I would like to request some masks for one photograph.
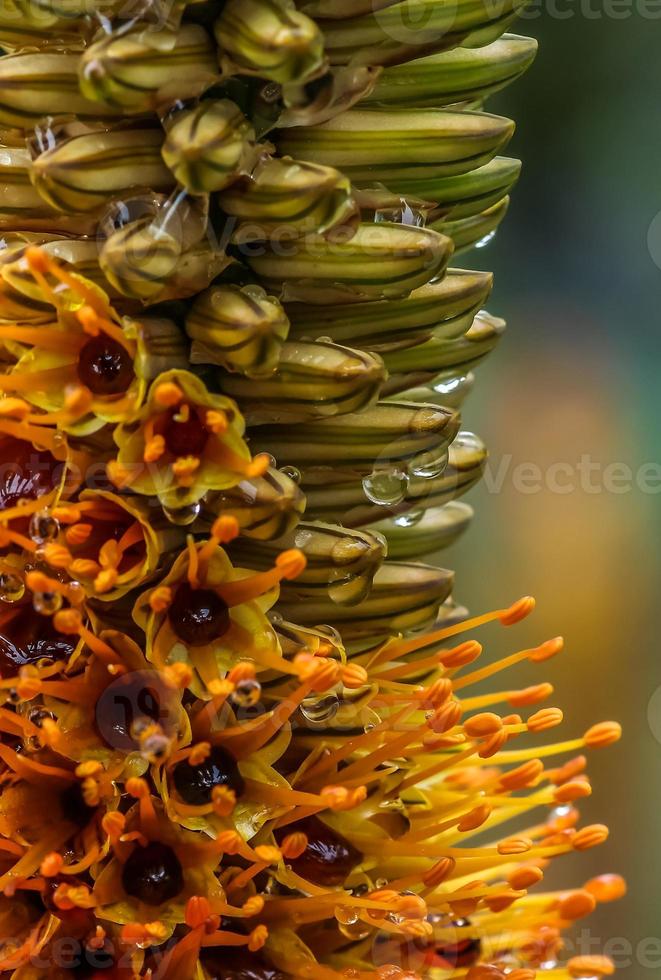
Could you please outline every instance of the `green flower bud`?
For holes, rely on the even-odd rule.
[[[503,0],[496,4],[486,0],[458,0],[451,4],[438,0],[406,0],[406,2],[396,2],[383,9],[374,9],[360,16],[348,16],[342,19],[329,18],[320,22],[324,35],[325,49],[332,65],[363,64],[395,65],[462,45],[468,48],[477,48],[497,40],[515,19],[528,0]]]
[[[428,223],[434,228],[439,220],[457,220],[476,215],[498,203],[510,192],[518,180],[521,170],[521,161],[504,157],[496,157],[488,163],[467,173],[435,179],[421,178],[402,179],[395,182],[399,193],[405,195],[408,200],[411,194],[418,195],[426,200],[435,202],[436,206],[428,212]]]
[[[0,126],[28,130],[32,130],[37,123],[45,117],[73,113],[81,121],[117,115],[119,111],[107,108],[85,98],[80,91],[78,77],[79,55],[45,51],[0,56]]]
[[[456,434],[459,423],[457,414],[451,410],[425,405],[412,405],[403,402],[381,402],[359,413],[324,419],[292,426],[288,424],[260,426],[253,431],[252,448],[271,451],[279,463],[307,468],[318,467],[325,475],[330,467],[347,467],[354,473],[371,474],[376,464],[380,470],[407,471],[421,454],[436,454],[441,457]]]
[[[294,236],[317,233],[329,236],[339,228],[344,233],[359,222],[359,214],[352,196],[350,181],[337,170],[316,164],[295,161],[287,157],[266,159],[259,164],[251,178],[234,185],[219,196],[220,203],[226,213],[238,219],[239,223],[233,235],[234,242],[260,241],[276,236],[290,241]]]
[[[228,259],[202,234],[189,243],[182,235],[182,228],[188,221],[185,213],[178,219],[174,210],[169,208],[155,214],[148,214],[111,233],[102,246],[99,256],[100,266],[109,282],[125,297],[151,303],[190,296],[204,289],[228,265]]]
[[[535,39],[508,34],[491,44],[480,48],[457,47],[452,50],[432,55],[388,68],[383,71],[372,91],[363,98],[362,103],[386,106],[434,107],[482,100],[512,83],[529,68],[535,57],[538,45]]]
[[[261,541],[279,539],[294,529],[305,509],[305,497],[295,481],[285,473],[274,468],[270,468],[263,477],[243,480],[235,486],[217,493],[209,494],[202,503],[202,509],[193,529],[197,533],[208,533],[217,517],[221,515],[236,517],[243,536]]]
[[[260,152],[254,145],[255,133],[251,124],[234,103],[228,100],[210,100],[174,115],[167,128],[167,134],[162,153],[165,162],[181,185],[194,194],[203,194],[222,190],[243,174],[250,172]]]
[[[280,152],[338,168],[355,182],[380,182],[393,191],[400,192],[399,181],[408,179],[436,178],[465,173],[485,164],[508,142],[514,130],[514,122],[503,117],[481,112],[395,109],[352,109],[319,126],[294,128],[280,132],[277,139]]]
[[[493,316],[482,310],[476,317],[467,333],[461,338],[450,340],[433,336],[428,339],[422,338],[420,343],[406,346],[390,351],[384,351],[382,355],[390,375],[415,373],[416,377],[415,382],[419,384],[432,379],[442,371],[451,370],[457,376],[464,375],[478,363],[494,348],[504,332],[506,322]]]
[[[286,307],[291,323],[291,338],[330,336],[336,344],[351,343],[361,348],[376,350],[395,341],[406,340],[419,333],[425,335],[432,329],[435,335],[449,339],[463,335],[470,325],[474,315],[484,304],[491,290],[493,278],[491,273],[451,269],[442,279],[425,284],[403,298],[362,303],[349,303],[331,307],[289,302]]]
[[[361,224],[353,237],[347,242],[328,241],[322,237],[312,237],[286,244],[272,241],[263,242],[245,259],[268,288],[280,289],[284,299],[319,304],[400,297],[436,277],[445,269],[451,253],[451,245],[448,239],[430,229],[384,224]]]
[[[239,401],[248,424],[295,422],[330,417],[362,411],[374,403],[386,376],[381,358],[376,355],[323,342],[305,343],[299,341],[284,343],[276,373],[264,379],[247,379],[235,374],[220,379],[220,386],[223,391]]]
[[[426,467],[417,474],[409,471],[406,475],[394,467],[366,480],[346,466],[335,465],[331,468],[301,468],[301,486],[307,497],[306,518],[311,520],[340,521],[345,527],[364,528],[389,516],[401,516],[411,512],[443,505],[467,492],[481,478],[487,459],[487,449],[478,437],[468,432],[460,432],[449,447],[447,466],[434,475],[436,468]],[[387,406],[393,402],[382,402]]]
[[[281,83],[306,80],[324,66],[324,46],[322,36],[315,22],[297,10],[291,0],[227,0],[222,13],[216,22],[214,30],[220,49],[221,65],[226,73],[250,74]]]
[[[337,605],[331,598],[308,599],[304,602],[279,602],[278,609],[286,619],[294,618],[303,625],[312,625],[330,620],[338,627],[344,641],[352,642],[368,637],[374,642],[379,638],[420,628],[433,622],[441,605],[451,593],[454,577],[451,571],[417,563],[387,561],[376,572],[370,593],[357,607]]]
[[[258,377],[272,373],[277,366],[282,345],[288,334],[289,322],[283,308],[275,297],[268,295],[261,287],[253,285],[240,286],[229,284],[218,284],[200,294],[196,299],[186,319],[186,330],[192,340],[191,363],[215,364],[250,377]]]
[[[148,129],[118,129],[94,132],[67,138],[33,159],[30,175],[34,186],[45,201],[58,210],[71,213],[95,211],[108,200],[135,187],[144,187],[159,191],[169,190],[175,181],[161,158],[162,131]]]
[[[235,564],[260,570],[271,568],[282,549],[298,548],[306,554],[307,562],[305,570],[293,583],[283,582],[280,587],[280,602],[330,600],[339,605],[355,605],[368,595],[376,572],[384,560],[386,552],[385,543],[380,536],[322,523],[303,521],[288,535],[272,543],[258,542],[242,539],[231,546],[231,556]]]
[[[441,219],[431,225],[436,229],[452,239],[457,254],[475,246],[481,247],[487,244],[494,236],[498,227],[504,218],[509,207],[510,197],[506,197],[479,214],[456,220],[447,220]]]
[[[426,510],[414,511],[397,518],[388,518],[372,525],[370,529],[383,535],[387,542],[389,558],[397,560],[414,560],[445,548],[454,543],[467,528],[473,518],[473,509],[467,504],[457,501],[453,501],[440,507],[434,507]]]
[[[206,31],[198,25],[185,24],[178,31],[145,29],[122,34],[110,33],[86,49],[80,61],[80,88],[85,97],[113,107],[121,107],[126,114],[140,114],[154,109],[168,101],[196,97],[217,79],[217,69],[212,41]]]

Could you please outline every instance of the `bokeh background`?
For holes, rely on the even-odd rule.
[[[661,563],[661,325],[659,313],[661,278],[661,212],[661,12],[624,0],[614,12],[596,1],[558,0],[562,19],[539,7],[515,29],[540,39],[539,57],[529,74],[488,106],[517,120],[518,130],[508,152],[524,160],[524,171],[505,222],[491,245],[462,259],[462,265],[496,270],[496,286],[488,308],[509,321],[501,347],[478,370],[478,384],[464,412],[464,425],[483,435],[491,450],[490,483],[470,492],[477,516],[468,534],[442,557],[457,573],[456,597],[478,611],[529,592],[538,598],[538,612],[516,631],[494,631],[487,636],[493,654],[562,632],[567,653],[543,666],[566,716],[563,732],[581,734],[591,723],[614,716],[625,725],[625,739],[616,747],[590,755],[595,792],[584,808],[587,822],[608,822],[613,834],[606,846],[566,860],[556,881],[577,886],[602,869],[626,874],[631,890],[624,902],[602,907],[588,923],[591,934],[615,952],[626,980],[661,976],[661,693],[661,661],[658,639]],[[540,467],[543,486],[534,493],[534,479],[526,478],[525,463]],[[589,480],[576,469],[581,460],[592,467]],[[543,679],[532,667],[525,682]]]

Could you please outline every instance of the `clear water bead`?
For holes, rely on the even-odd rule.
[[[42,509],[31,516],[29,527],[29,534],[32,540],[37,544],[43,544],[56,538],[59,532],[59,523],[56,519],[52,517],[48,511]]]
[[[362,484],[365,495],[371,502],[380,506],[387,506],[397,504],[404,499],[408,485],[408,476],[399,469],[389,470],[373,471],[370,475],[363,478]]]

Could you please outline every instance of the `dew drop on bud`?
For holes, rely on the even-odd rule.
[[[63,603],[62,595],[57,592],[35,592],[33,595],[33,606],[36,612],[46,616],[52,615],[60,610]]]
[[[425,513],[423,509],[415,509],[393,519],[393,523],[398,527],[412,527],[419,523]]]
[[[0,574],[0,600],[4,602],[11,603],[18,602],[23,598],[25,591],[25,585],[22,578],[9,572],[4,572]]]
[[[261,694],[261,684],[255,679],[246,679],[237,683],[236,687],[231,696],[231,700],[236,706],[243,707],[251,707],[259,702]]]
[[[281,472],[290,479],[297,484],[299,484],[302,478],[300,470],[293,466],[285,466],[281,468]]]
[[[409,465],[409,469],[412,475],[423,478],[432,478],[442,475],[448,464],[448,454],[447,450],[440,454],[433,452],[429,452],[421,454],[413,459]]]
[[[320,698],[307,698],[301,703],[300,710],[301,715],[312,725],[322,725],[327,723],[333,719],[339,710],[339,701],[336,695],[331,693]]]
[[[59,522],[44,510],[36,513],[32,515],[29,526],[29,533],[32,540],[37,544],[42,544],[48,541],[52,541],[57,537],[59,530]]]
[[[201,505],[197,503],[188,507],[178,508],[171,508],[163,507],[163,513],[169,522],[178,526],[187,526],[193,523],[199,515],[201,510]]]
[[[381,506],[394,505],[404,500],[408,484],[408,478],[402,471],[396,469],[392,470],[373,471],[370,475],[363,478],[362,484],[365,495],[373,503]]]

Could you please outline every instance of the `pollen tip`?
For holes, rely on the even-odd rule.
[[[37,246],[29,246],[25,252],[25,258],[32,271],[43,273],[47,272],[50,264],[47,256],[43,250]]]
[[[587,850],[605,843],[609,836],[609,831],[608,827],[602,824],[596,824],[585,827],[575,833],[572,839],[572,846],[574,850],[580,851]]]
[[[535,599],[530,596],[524,596],[518,600],[500,614],[499,619],[502,625],[508,626],[516,624],[528,616],[535,609]]]
[[[173,382],[161,382],[155,388],[153,397],[157,404],[163,408],[169,408],[176,407],[182,400],[184,396],[180,387]]]
[[[585,745],[590,748],[600,748],[609,746],[619,741],[622,735],[622,727],[618,722],[612,721],[606,721],[593,726],[585,733],[584,738]]]
[[[54,626],[57,631],[66,635],[75,635],[79,633],[82,627],[83,622],[81,613],[77,609],[70,608],[61,610],[54,614],[53,621]]]
[[[625,896],[627,892],[627,884],[625,880],[622,876],[615,874],[604,874],[589,880],[584,884],[584,889],[592,894],[599,903],[606,903],[619,900]]]
[[[564,647],[564,640],[562,636],[557,636],[542,643],[530,653],[529,659],[533,662],[540,663],[552,658],[562,651]]]
[[[212,536],[221,544],[228,543],[235,539],[240,533],[240,529],[238,521],[235,516],[227,515],[222,515],[215,520],[212,529]]]
[[[192,896],[186,904],[185,911],[185,921],[187,926],[192,929],[198,928],[204,925],[211,914],[211,907],[209,902],[204,896]]]
[[[305,570],[307,563],[307,559],[303,552],[297,549],[290,549],[281,553],[276,559],[275,565],[281,572],[284,579],[289,580],[297,578]]]
[[[256,478],[264,476],[268,469],[271,462],[270,457],[266,454],[259,454],[248,463],[246,467],[246,475],[250,478]]]

